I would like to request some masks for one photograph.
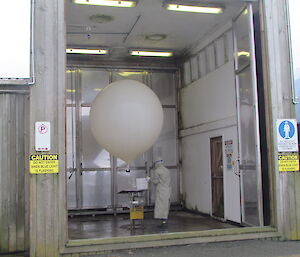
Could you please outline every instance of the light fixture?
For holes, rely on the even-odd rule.
[[[153,34],[149,35],[146,35],[145,38],[146,40],[155,41],[160,41],[166,39],[167,35],[166,37],[166,34]]]
[[[214,14],[219,14],[223,13],[224,8],[220,6],[211,5],[198,3],[199,4],[194,4],[186,2],[178,3],[180,2],[176,3],[173,1],[171,2],[166,2],[165,4],[165,8],[168,10],[174,11],[189,12],[201,13]]]
[[[132,7],[136,6],[136,1],[130,1],[124,0],[120,1],[116,0],[73,0],[73,3],[77,4],[88,5],[97,5],[102,6],[119,7]]]
[[[169,57],[173,56],[173,53],[172,52],[162,51],[147,51],[141,50],[143,51],[137,50],[132,50],[131,53],[132,56],[141,56],[158,57]]]
[[[122,72],[118,72],[118,75],[125,77],[128,77],[132,75],[146,75],[149,73],[145,71],[124,71]]]
[[[66,70],[66,73],[73,73],[80,72],[80,69],[69,69],[71,70]]]
[[[99,23],[101,24],[110,22],[114,20],[113,16],[100,14],[95,14],[97,15],[91,15],[89,18],[89,20],[95,23]]]
[[[86,49],[72,48],[68,48],[67,50],[66,48],[66,53],[71,54],[83,54],[100,55],[106,55],[108,52],[108,50],[104,49]]]
[[[238,56],[241,57],[242,56],[246,57],[250,57],[250,52],[244,51],[240,51],[239,53],[238,51]]]

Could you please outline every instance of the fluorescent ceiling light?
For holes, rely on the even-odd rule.
[[[73,3],[77,4],[88,5],[96,5],[103,6],[120,7],[133,7],[137,4],[136,3],[135,1],[130,1],[122,0],[124,1],[112,0],[73,0]]]
[[[66,48],[66,53],[77,54],[87,54],[100,55],[104,55],[108,53],[109,52],[105,49],[82,49],[72,48],[68,48],[67,50]]]
[[[66,89],[66,92],[71,93],[75,93],[77,91],[74,89]]]
[[[99,92],[103,90],[103,88],[94,88],[94,91]]]
[[[223,8],[221,7],[205,6],[204,4],[203,6],[197,5],[193,5],[175,4],[166,4],[166,9],[168,10],[186,12],[192,12],[201,13],[218,14],[223,13]]]
[[[74,69],[70,70],[66,70],[66,73],[71,73],[80,72],[80,69]]]
[[[173,53],[172,52],[158,51],[143,51],[133,50],[132,52],[131,50],[131,55],[134,56],[142,56],[159,57],[169,57],[173,56]]]
[[[238,51],[238,56],[241,57],[241,56],[250,57],[250,52],[244,51],[240,51],[239,53]]]
[[[145,71],[122,71],[124,72],[119,72],[118,75],[126,77],[133,75],[146,75],[149,73]]]

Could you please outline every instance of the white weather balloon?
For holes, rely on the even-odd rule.
[[[134,80],[121,80],[112,83],[99,92],[92,104],[90,115],[90,124],[92,133],[99,144],[114,155],[127,162],[128,164],[141,154],[148,150],[159,137],[163,123],[163,112],[161,104],[158,98],[152,90],[142,83]]]

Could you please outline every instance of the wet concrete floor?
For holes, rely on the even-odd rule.
[[[118,214],[117,216],[109,215],[85,216],[76,216],[72,218],[69,218],[69,239],[76,239],[101,238],[120,237],[134,235],[140,235],[155,234],[163,232],[165,233],[210,230],[214,229],[233,228],[238,226],[214,219],[208,216],[197,214],[181,211],[171,211],[169,217],[168,225],[167,229],[163,229],[159,228],[159,221],[153,219],[153,213],[146,213],[145,216],[143,227],[139,226],[133,230],[130,229],[130,225],[129,214]]]

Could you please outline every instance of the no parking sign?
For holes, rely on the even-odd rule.
[[[50,151],[51,144],[50,139],[50,122],[36,122],[35,125],[35,150],[38,151]]]

